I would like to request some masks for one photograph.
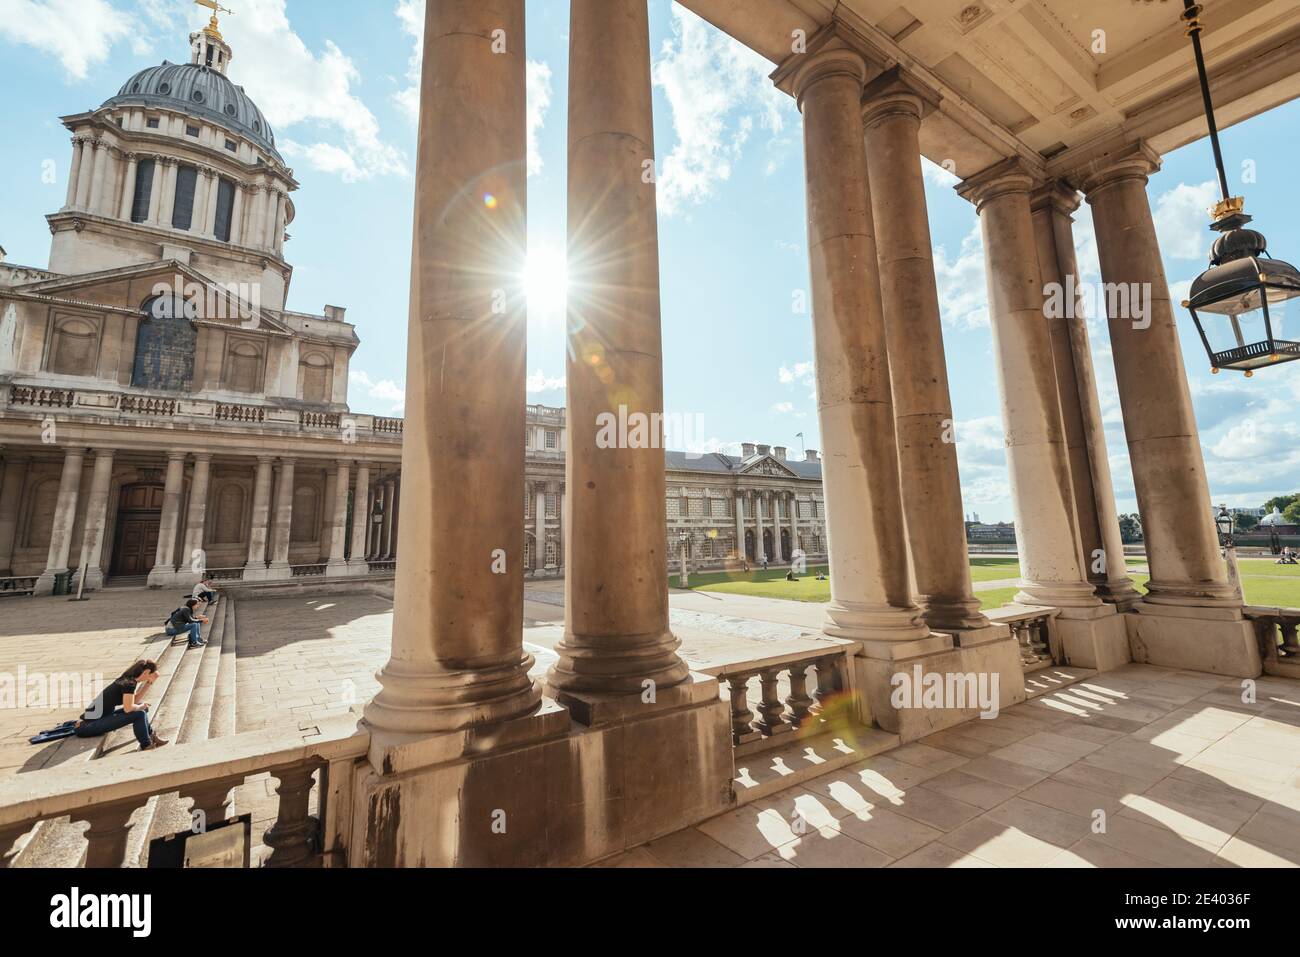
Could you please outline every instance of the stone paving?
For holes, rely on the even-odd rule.
[[[1254,681],[1255,699],[1243,701],[1242,681],[1133,663],[1015,706],[992,720],[976,720],[793,787],[604,862],[615,867],[1289,867],[1300,865],[1300,681],[1267,677]]]

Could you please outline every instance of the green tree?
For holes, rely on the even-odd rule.
[[[1300,497],[1293,502],[1284,509],[1282,513],[1284,520],[1294,525],[1300,525]]]
[[[1248,532],[1258,528],[1259,519],[1255,516],[1243,513],[1235,516],[1235,526],[1237,531],[1242,532]]]
[[[1118,518],[1122,542],[1127,543],[1139,542],[1143,540],[1141,525],[1139,516],[1135,514],[1121,514]]]
[[[1267,501],[1264,505],[1266,513],[1270,513],[1276,508],[1280,511],[1285,514],[1288,507],[1300,501],[1300,492],[1287,495],[1283,495],[1275,497]]]

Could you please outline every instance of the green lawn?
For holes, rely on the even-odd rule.
[[[719,572],[692,574],[689,581],[692,589],[810,602],[827,602],[830,598],[829,581],[817,581],[816,576],[827,571],[826,566],[813,566],[795,582],[785,581],[786,567],[775,567],[747,572]],[[1246,602],[1254,605],[1300,607],[1300,566],[1278,566],[1270,559],[1241,559],[1239,563]],[[973,582],[981,582],[1017,578],[1021,572],[1016,557],[977,556],[971,560]],[[975,592],[986,611],[1011,602],[1018,589],[1014,586]],[[1140,592],[1148,581],[1148,575],[1132,573],[1131,577]],[[1129,566],[1147,564],[1144,558],[1127,558]],[[669,579],[673,587],[678,587],[678,576],[674,573]]]

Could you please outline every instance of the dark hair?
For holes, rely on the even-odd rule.
[[[158,666],[155,660],[148,659],[143,659],[136,662],[132,665],[120,676],[118,680],[124,682],[135,682],[144,672],[158,672]]]
[[[192,610],[196,606],[200,603],[198,599],[192,598],[186,601],[186,606]]]

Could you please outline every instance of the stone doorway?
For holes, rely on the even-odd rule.
[[[163,487],[155,485],[124,486],[121,491],[110,575],[124,577],[147,575],[152,569],[156,555],[164,493]]]

